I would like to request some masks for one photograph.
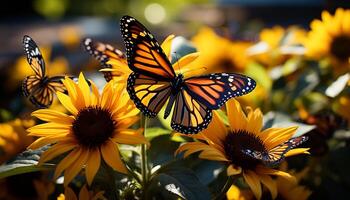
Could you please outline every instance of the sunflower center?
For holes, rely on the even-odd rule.
[[[330,52],[337,58],[342,61],[348,61],[346,60],[350,58],[350,36],[346,35],[340,35],[336,37],[335,37],[332,42],[330,48]]]
[[[109,111],[98,107],[93,107],[91,106],[84,109],[79,112],[76,119],[73,123],[72,129],[75,136],[81,145],[89,148],[101,146],[112,134],[115,128],[115,122],[112,117]]]
[[[267,151],[262,141],[257,137],[255,135],[244,130],[240,130],[238,131],[232,132],[227,135],[225,139],[224,146],[225,153],[232,162],[232,164],[234,164],[238,166],[240,166],[244,169],[254,169],[261,161],[251,157],[242,152],[242,150],[247,149],[254,151],[265,152]]]

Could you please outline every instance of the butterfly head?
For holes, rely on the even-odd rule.
[[[183,74],[178,74],[175,79],[171,82],[172,87],[172,91],[173,93],[177,93],[181,88],[182,87],[184,82],[184,78]]]

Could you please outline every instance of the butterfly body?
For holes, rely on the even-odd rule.
[[[193,77],[185,78],[183,74],[176,74],[173,66],[153,35],[139,22],[135,19],[129,16],[124,16],[120,22],[122,34],[126,48],[126,52],[129,68],[133,71],[128,78],[127,90],[130,97],[143,114],[149,117],[155,117],[166,103],[164,118],[168,117],[172,110],[171,127],[175,130],[187,134],[195,134],[207,127],[211,120],[213,109],[218,109],[228,100],[233,97],[240,96],[250,92],[254,89],[256,84],[254,80],[246,76],[232,73],[219,73]]]
[[[183,88],[184,86],[184,82],[183,78],[184,78],[183,74],[178,74],[175,79],[171,82],[170,81],[171,88],[171,92],[168,103],[166,107],[164,115],[164,119],[166,119],[168,117],[175,102],[176,97]]]
[[[30,100],[32,104],[39,108],[45,108],[51,105],[53,100],[53,96],[55,92],[59,91],[61,92],[65,91],[65,87],[61,81],[65,76],[58,76],[50,77],[46,75],[45,63],[42,55],[38,47],[32,38],[26,35],[23,37],[23,41],[24,51],[28,62],[35,74],[26,77],[22,83],[22,90],[25,96]]]

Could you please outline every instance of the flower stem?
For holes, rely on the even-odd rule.
[[[148,170],[147,153],[147,146],[146,144],[142,144],[141,147],[141,165],[142,183],[144,190],[146,186],[146,185],[148,181]],[[143,130],[143,134],[146,138],[146,123],[147,117],[145,117],[141,112],[141,117],[140,119],[141,125],[140,125]]]
[[[229,176],[227,179],[225,184],[218,195],[217,195],[212,199],[216,200],[220,200],[225,198],[224,197],[231,186],[233,184],[234,180],[233,176]]]

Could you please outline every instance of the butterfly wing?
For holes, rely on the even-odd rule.
[[[191,96],[187,90],[181,90],[177,95],[175,100],[175,104],[174,108],[171,123],[171,127],[175,130],[187,134],[195,134],[206,128],[209,124],[212,118],[212,111],[207,106]]]
[[[136,107],[140,109],[142,113],[149,117],[155,117],[160,110],[166,102],[169,97],[171,93],[171,86],[169,82],[165,81],[160,81],[152,77],[136,73],[131,73],[128,79],[127,91],[128,91],[130,97],[135,103]]]
[[[271,149],[267,152],[263,152],[255,151],[247,149],[243,150],[243,153],[253,158],[260,160],[265,164],[269,166],[274,166],[282,162],[284,159],[287,152],[301,144],[307,140],[309,138],[306,136],[300,136],[298,137],[292,138],[286,142],[275,147]]]
[[[28,62],[35,73],[39,78],[43,78],[45,75],[45,63],[43,59],[42,55],[38,47],[32,38],[26,35],[23,38],[23,45],[25,54]]]
[[[211,110],[215,109],[219,109],[223,104],[231,98],[241,96],[250,92],[255,88],[256,82],[252,79],[246,76],[238,74],[232,73],[216,73],[208,75],[189,78],[185,80],[185,88],[192,97],[208,107]]]
[[[39,78],[38,75],[32,75],[25,78],[22,84],[22,89],[24,94],[30,101],[34,105],[39,108],[45,108],[49,107],[52,103],[53,99],[53,96],[56,90],[61,92],[63,87],[64,88],[63,84],[55,81],[49,82],[43,84],[42,79]]]
[[[131,70],[137,73],[146,75],[157,79],[163,81],[169,81],[174,79],[176,75],[174,70],[170,62],[160,46],[154,37],[142,24],[132,17],[128,16],[124,16],[120,21],[121,30],[124,41],[126,48],[128,64]]]
[[[115,48],[109,44],[107,44],[100,42],[96,42],[91,39],[91,38],[87,38],[83,40],[83,45],[86,51],[101,63],[101,68],[112,68],[112,66],[106,63],[110,60],[118,60],[122,62],[125,62],[126,58],[124,53],[121,51]],[[112,71],[103,71],[104,76],[107,82],[108,82],[113,78],[113,74]]]

